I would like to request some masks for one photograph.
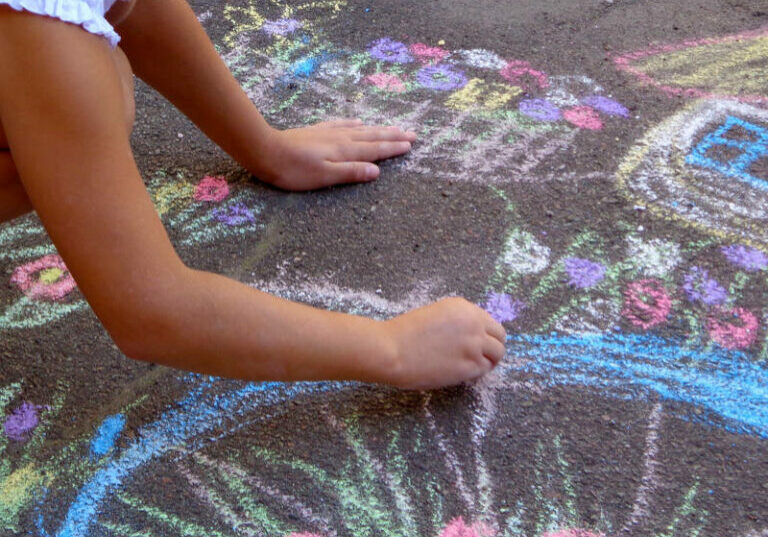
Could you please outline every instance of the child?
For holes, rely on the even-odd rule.
[[[185,0],[0,0],[0,222],[35,209],[87,300],[121,351],[130,357],[210,374],[252,380],[292,380],[351,379],[419,389],[450,385],[478,378],[493,368],[504,356],[505,329],[481,309],[461,298],[449,298],[385,321],[320,310],[274,297],[227,278],[185,267],[174,251],[137,170],[129,143],[134,114],[132,71],[163,94],[250,173],[279,188],[298,191],[376,179],[380,171],[373,162],[408,152],[416,134],[393,127],[369,127],[356,120],[333,121],[304,128],[282,131],[269,127],[227,69]]]

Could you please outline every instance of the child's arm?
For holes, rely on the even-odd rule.
[[[136,74],[163,94],[238,162],[256,176],[279,187],[291,190],[306,190],[343,182],[354,182],[375,179],[378,175],[378,167],[370,163],[407,152],[415,138],[415,133],[406,133],[395,127],[362,127],[359,121],[344,121],[307,128],[281,131],[270,128],[245,94],[215,50],[204,30],[185,0],[138,0],[132,12],[116,27],[121,36],[120,45],[127,55]]]
[[[124,122],[125,103],[112,52],[105,41],[77,27],[48,18],[0,9],[0,117],[23,185],[48,232],[92,308],[121,349],[131,357],[207,373],[254,380],[349,379],[387,383],[405,387],[432,387],[452,384],[481,376],[504,356],[504,330],[482,310],[460,299],[445,300],[385,322],[319,310],[282,300],[220,276],[188,269],[178,258],[157,215],[134,162]]]

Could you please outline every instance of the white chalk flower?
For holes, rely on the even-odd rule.
[[[506,66],[508,62],[493,52],[482,49],[471,49],[469,50],[458,50],[451,54],[450,59],[459,63],[463,63],[475,68],[496,70],[501,69]]]
[[[532,234],[520,230],[516,230],[511,233],[506,242],[503,257],[504,263],[514,272],[521,274],[534,274],[540,272],[549,266],[550,260],[550,249],[547,247],[538,243]]]
[[[659,239],[654,239],[646,241],[636,237],[628,237],[628,259],[643,275],[651,277],[662,277],[667,274],[681,262],[680,249],[677,244]]]

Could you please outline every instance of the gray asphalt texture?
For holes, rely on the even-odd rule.
[[[593,381],[560,382],[511,350],[506,359],[512,367],[478,387],[464,386],[427,394],[356,385],[301,391],[287,402],[272,403],[269,397],[231,408],[221,401],[243,384],[221,380],[213,382],[122,356],[87,306],[24,325],[23,318],[0,322],[0,387],[6,386],[5,417],[25,401],[38,405],[39,425],[0,446],[0,527],[3,535],[62,535],[73,512],[89,513],[82,535],[367,535],[592,537],[598,535],[755,537],[768,534],[768,421],[738,422],[691,397],[676,398],[640,383],[609,389]],[[753,386],[766,388],[764,345],[768,279],[737,268],[720,252],[735,240],[666,216],[628,194],[617,179],[627,154],[650,130],[695,102],[692,96],[664,92],[617,68],[615,57],[655,46],[751,32],[768,26],[768,5],[762,0],[582,0],[405,2],[348,0],[336,11],[323,4],[294,13],[325,64],[352,65],[380,37],[456,50],[483,49],[554,76],[586,76],[627,109],[627,118],[600,114],[601,130],[571,129],[563,119],[549,132],[518,121],[522,149],[509,153],[493,145],[484,158],[493,164],[474,173],[461,163],[469,147],[450,138],[482,139],[499,117],[490,115],[441,130],[458,116],[440,97],[418,89],[399,95],[369,97],[371,86],[362,79],[335,86],[319,68],[305,76],[294,69],[299,53],[269,64],[273,37],[257,29],[238,31],[233,21],[246,21],[243,1],[191,3],[223,56],[232,51],[228,36],[246,35],[235,47],[259,52],[242,60],[226,56],[241,82],[258,79],[252,95],[271,123],[284,129],[323,119],[372,110],[369,119],[406,124],[422,133],[414,152],[443,136],[442,146],[423,151],[417,166],[407,157],[382,163],[378,182],[302,194],[278,191],[251,178],[150,87],[137,82],[137,120],[132,141],[137,162],[152,192],[160,170],[168,184],[222,175],[256,221],[247,233],[235,233],[214,218],[219,235],[194,234],[194,216],[170,202],[166,227],[185,262],[317,306],[382,317],[443,296],[457,294],[490,308],[489,293],[502,291],[525,303],[518,315],[504,318],[509,334],[577,334],[582,321],[599,332],[644,335],[717,354],[725,345],[713,342],[707,319],[726,314],[695,301],[682,284],[694,266],[703,267],[729,291],[729,306],[752,311],[759,322],[757,337],[730,355],[759,369]],[[641,254],[627,254],[632,237],[675,243],[681,260],[670,270],[629,268],[581,302],[555,259],[572,256],[623,267]],[[210,396],[210,428],[180,425],[168,448],[110,480],[97,472],[153,441],[151,426]],[[643,329],[625,312],[629,281],[663,280],[674,303],[666,321]],[[517,230],[548,248],[547,267],[509,276],[509,238]],[[6,312],[23,296],[11,279],[15,269],[39,255],[0,258],[0,312]],[[92,440],[107,416],[126,419],[106,454],[94,456]],[[13,253],[46,243],[37,235],[18,234],[2,247]],[[765,75],[768,46],[761,45],[744,64]],[[253,3],[267,20],[280,19],[287,4]],[[545,98],[529,70],[522,98]],[[768,155],[751,166],[750,174],[768,181]],[[745,412],[765,417],[753,393],[744,399]],[[98,498],[88,486],[93,482],[110,483]],[[30,319],[42,319],[47,309],[25,309]],[[407,116],[425,101],[432,104],[421,116]],[[563,141],[554,151],[536,153],[554,139]],[[77,289],[62,303],[83,304]],[[766,242],[749,239],[744,243],[766,252]],[[94,510],[77,511],[81,495]],[[740,70],[728,67],[721,77],[739,77]],[[683,377],[670,391],[689,389]],[[703,336],[691,344],[695,325]],[[524,343],[535,358],[537,344]],[[751,106],[766,111],[766,99]]]

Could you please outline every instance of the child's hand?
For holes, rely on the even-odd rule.
[[[339,120],[322,123],[308,127],[282,131],[274,130],[267,142],[267,148],[259,162],[251,172],[261,179],[279,188],[294,191],[312,190],[337,184],[369,181],[379,177],[379,168],[373,162],[393,157],[408,152],[417,135],[412,132],[405,132],[397,127],[382,127],[364,126],[360,120]]]
[[[397,351],[397,370],[387,382],[398,387],[410,389],[429,389],[453,385],[479,378],[495,367],[505,354],[506,333],[503,327],[481,308],[461,298],[448,298],[401,315],[384,323],[395,343]]]

